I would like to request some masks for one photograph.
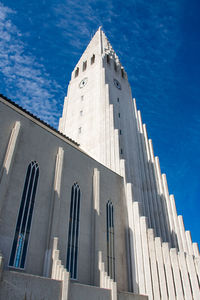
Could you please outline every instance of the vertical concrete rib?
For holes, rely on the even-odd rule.
[[[177,249],[172,248],[171,250],[170,248],[170,254],[172,266],[173,273],[175,286],[177,300],[184,300],[184,296],[182,286],[183,286],[180,274],[180,272],[178,260]]]
[[[148,245],[147,234],[147,224],[146,217],[140,217],[141,238],[142,242],[143,259],[144,267],[145,284],[146,290],[146,294],[148,295],[148,299],[151,300],[153,300],[153,289],[151,276],[150,261]]]
[[[151,270],[152,280],[153,290],[154,300],[160,299],[161,295],[160,294],[159,283],[159,279],[158,275],[157,266],[155,250],[154,236],[153,229],[149,229],[147,230],[148,240],[148,245],[149,249],[150,261]]]
[[[114,171],[116,171],[115,162],[115,148],[114,131],[114,113],[113,104],[110,104],[109,107],[109,123],[110,139],[110,155],[111,163],[110,161],[111,169]]]
[[[193,299],[191,291],[190,282],[189,280],[187,267],[185,257],[185,253],[183,252],[179,252],[178,255],[179,264],[181,273],[182,281],[183,281],[183,285],[184,295],[186,300],[189,299]]]
[[[173,247],[177,247],[177,241],[175,233],[175,229],[173,219],[171,204],[169,198],[169,194],[167,182],[166,175],[164,174],[162,174],[162,181],[164,190],[164,194],[167,206],[168,215],[169,219],[170,230],[172,245]]]
[[[148,187],[147,182],[148,184],[148,178],[146,172],[145,154],[144,153],[145,149],[144,142],[144,138],[143,127],[142,122],[141,115],[140,111],[138,111],[138,115],[139,131],[140,148],[142,167],[142,172],[143,174],[142,183],[144,198],[144,203],[145,211],[149,220],[149,226],[155,228],[155,221],[153,217],[152,219],[153,214],[152,207],[152,202],[149,196],[148,191]]]
[[[60,193],[62,174],[63,163],[64,157],[64,151],[62,147],[59,147],[58,150],[56,158],[55,168],[54,175],[54,183],[51,194],[50,205],[50,209],[48,223],[48,229],[46,239],[46,249],[44,262],[43,271],[43,275],[48,277],[51,265],[50,258],[50,257],[52,249],[51,243],[51,239],[57,236],[57,228],[59,219],[57,213],[58,215],[60,205],[59,201],[58,201],[60,197]]]
[[[164,190],[163,185],[161,172],[160,167],[159,158],[157,157],[155,157],[155,163],[157,179],[158,184],[158,188],[160,196],[160,201],[162,208],[163,212],[163,216],[165,216],[164,221],[165,219],[165,224],[166,240],[171,246],[171,240],[170,227],[168,213],[166,202],[164,195]]]
[[[155,243],[156,257],[158,269],[159,279],[160,289],[161,295],[161,299],[167,299],[168,297],[167,290],[167,286],[165,274],[164,267],[163,256],[162,252],[161,241],[160,237],[156,237],[155,239]]]
[[[177,213],[174,197],[174,195],[170,195],[170,199],[172,211],[173,219],[174,220],[175,232],[177,237],[178,245],[178,249],[179,251],[183,251],[183,247],[181,235],[179,226]]]
[[[136,246],[136,241],[134,228],[133,213],[133,203],[132,190],[132,186],[130,183],[126,185],[126,194],[128,218],[129,230],[130,245],[131,261],[132,281],[133,291],[134,293],[138,293],[139,292],[138,285],[139,280],[138,277],[138,265],[136,253],[137,253]]]
[[[142,165],[141,156],[139,134],[139,127],[138,114],[137,110],[136,101],[137,100],[133,99],[132,104],[132,113],[134,117],[135,126],[136,138],[136,142],[138,146],[137,148],[138,148],[137,162],[138,168],[138,178],[139,178],[138,182],[138,186],[140,190],[140,201],[142,204],[141,209],[142,207],[142,212],[145,216],[144,205],[144,195],[142,189],[142,169],[141,171]]]
[[[119,133],[118,129],[114,129],[114,135],[115,151],[115,161],[116,171],[119,175],[120,173],[120,164],[119,149]]]
[[[143,127],[144,137],[146,149],[147,156],[147,160],[146,165],[149,181],[149,193],[151,193],[151,196],[153,208],[153,217],[155,220],[156,227],[155,229],[155,233],[159,236],[161,237],[161,227],[160,222],[158,205],[157,200],[153,178],[152,166],[151,157],[149,146],[148,138],[147,133],[146,126],[144,123]]]
[[[188,248],[186,240],[185,229],[184,225],[183,218],[180,214],[178,217],[178,220],[179,226],[182,242],[184,252],[188,253]]]
[[[199,286],[200,286],[200,258],[198,257],[199,258],[194,257],[194,262],[196,270],[197,277]]]
[[[19,134],[21,125],[19,121],[16,121],[11,132],[10,138],[8,144],[2,167],[0,171],[0,193],[1,197],[0,202],[0,215],[1,213],[2,208],[3,204],[3,201],[5,201],[5,195],[9,184],[10,170],[12,166],[16,150]]]
[[[162,243],[162,250],[164,263],[165,273],[166,273],[167,287],[169,300],[173,300],[176,299],[175,293],[174,282],[172,270],[172,266],[171,263],[169,247],[168,243]]]
[[[192,255],[186,254],[186,261],[189,273],[191,285],[192,287],[192,292],[194,300],[199,300],[200,298],[200,290],[198,281],[197,277],[196,268],[195,270],[194,260]]]
[[[186,240],[188,248],[189,253],[190,255],[194,255],[192,242],[191,235],[190,231],[187,231],[185,232],[186,236]]]
[[[152,181],[152,183],[154,187],[154,191],[157,203],[159,216],[160,227],[162,240],[165,241],[166,241],[166,231],[163,212],[162,204],[160,200],[158,183],[157,180],[155,163],[155,159],[153,147],[152,141],[150,138],[149,140],[150,157],[151,163]]]
[[[193,251],[195,256],[198,257],[199,257],[199,248],[197,243],[195,241],[193,244]]]
[[[140,223],[139,202],[133,202],[133,212],[134,230],[134,234],[136,242],[136,253],[137,259],[138,275],[139,291],[141,294],[145,294],[145,287],[144,270],[143,261],[142,244],[141,240]]]
[[[110,144],[110,118],[109,97],[109,87],[110,86],[106,85],[105,90],[105,139],[105,144],[106,150],[105,148],[106,156],[106,163],[105,163],[108,168],[110,168],[111,157],[110,156],[110,149],[111,145]]]

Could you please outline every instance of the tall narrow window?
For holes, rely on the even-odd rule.
[[[77,271],[78,251],[78,242],[79,228],[80,208],[80,196],[81,194],[79,185],[76,183],[72,186],[71,193],[70,215],[69,223],[68,240],[67,258],[66,267],[67,269],[70,273],[70,277],[73,279],[77,279]]]
[[[114,241],[114,226],[113,209],[113,205],[111,201],[108,201],[106,206],[107,222],[107,267],[108,275],[113,279],[115,280],[115,260]]]
[[[94,64],[95,60],[95,55],[93,53],[93,56],[91,58],[91,65]]]
[[[79,73],[79,68],[77,66],[77,69],[75,71],[75,78],[78,77]]]
[[[36,192],[39,175],[39,167],[36,161],[32,161],[29,165],[27,171],[20,205],[17,222],[16,226],[14,239],[10,258],[9,265],[18,268],[24,268],[27,251],[27,248],[30,234],[30,230],[33,212]]]
[[[125,69],[121,68],[121,75],[123,79],[125,76],[124,70]]]
[[[85,61],[83,62],[83,66],[82,70],[85,71],[87,67],[87,61]]]

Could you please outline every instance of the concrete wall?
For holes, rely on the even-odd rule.
[[[89,300],[87,299],[97,300],[101,299],[102,300],[111,300],[111,291],[107,289],[104,289],[92,286],[83,285],[75,283],[71,283],[69,293],[69,299],[72,300]]]
[[[130,293],[124,292],[118,292],[118,300],[148,300],[148,296],[142,295],[138,295]]]
[[[61,283],[62,282],[42,277],[17,272],[5,271],[3,275],[3,279],[0,283],[0,299],[5,300],[26,300],[61,300]]]
[[[3,254],[5,262],[5,268],[7,268],[15,230],[16,222],[28,164],[35,159],[39,165],[40,171],[28,248],[24,272],[41,276],[44,272],[47,253],[53,238],[58,237],[59,242],[58,247],[62,264],[66,265],[68,234],[69,215],[71,195],[71,187],[77,181],[81,190],[80,228],[79,235],[78,274],[78,282],[85,284],[94,284],[93,279],[98,277],[98,251],[102,251],[103,259],[106,267],[107,259],[106,222],[106,203],[110,199],[114,206],[115,238],[116,278],[121,289],[127,289],[126,239],[125,232],[124,202],[123,181],[121,177],[97,162],[81,151],[75,146],[34,119],[10,104],[1,102],[0,117],[0,154],[0,163],[1,169],[0,190],[4,192],[4,198],[1,193],[0,204],[0,248]],[[13,153],[9,152],[11,163],[8,172],[5,168],[4,163],[10,137],[17,121],[20,125],[15,144],[12,137]],[[98,191],[99,211],[94,208],[94,189],[93,182],[95,168],[99,173]],[[96,230],[95,234],[97,243],[93,243],[93,233],[94,223]],[[93,255],[93,263],[91,267],[91,259]],[[59,161],[59,172],[58,170],[57,161]]]

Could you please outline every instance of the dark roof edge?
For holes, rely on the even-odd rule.
[[[6,97],[0,93],[0,97],[2,98],[6,101],[14,106],[27,114],[44,125],[48,127],[48,128],[52,130],[56,133],[70,141],[72,143],[76,146],[80,146],[81,145],[77,143],[62,133],[60,132],[56,129],[47,123],[31,113],[22,107]]]

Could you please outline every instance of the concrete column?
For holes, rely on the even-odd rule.
[[[175,230],[177,237],[178,243],[178,247],[179,251],[183,251],[184,250],[183,247],[181,235],[179,226],[177,213],[174,197],[174,195],[170,195],[170,199],[172,211],[172,213],[174,221]]]
[[[162,249],[163,257],[165,268],[166,274],[167,286],[169,298],[169,300],[173,300],[176,299],[175,293],[174,282],[172,270],[171,261],[170,256],[169,247],[168,243],[162,243]]]
[[[148,142],[149,143],[150,157],[150,161],[152,165],[152,180],[155,191],[154,190],[157,203],[159,218],[161,234],[162,240],[166,241],[166,231],[164,219],[162,203],[161,204],[159,193],[160,195],[159,190],[158,181],[156,173],[155,159],[153,147],[152,141],[150,138]]]
[[[183,218],[180,214],[178,217],[178,220],[179,226],[182,242],[184,252],[188,253],[188,248],[186,240],[185,229],[184,225]]]
[[[153,229],[148,229],[147,233],[148,237],[149,254],[150,256],[151,273],[152,277],[153,291],[154,298],[152,299],[158,300],[156,299],[161,299],[160,296],[161,298],[159,287],[159,279],[157,270],[157,266],[155,250],[154,237]]]
[[[187,245],[188,246],[188,250],[190,255],[194,255],[192,242],[191,235],[190,231],[187,231],[185,232]]]
[[[136,242],[136,253],[137,259],[138,275],[139,293],[144,294],[146,293],[145,286],[144,270],[143,261],[142,245],[141,241],[140,222],[139,204],[138,202],[134,202],[133,205],[133,211],[134,229],[134,234]]]
[[[148,295],[148,299],[151,300],[153,300],[153,289],[151,277],[150,261],[148,245],[147,234],[147,226],[146,217],[140,217],[140,226],[141,230],[142,246],[143,255],[144,271],[145,280],[146,294]]]
[[[132,190],[132,186],[131,184],[127,184],[126,187],[126,200],[128,216],[128,222],[129,226],[128,231],[129,231],[130,247],[130,254],[131,264],[132,284],[134,294],[139,292],[138,283],[139,281],[138,276],[139,278],[138,271],[138,266],[137,257],[136,240],[134,228],[133,213],[133,209],[132,202],[133,204]]]
[[[193,296],[194,300],[199,300],[200,298],[200,290],[198,281],[197,276],[196,270],[195,268],[193,256],[186,254],[186,259],[187,267],[189,272],[190,280],[191,283]]]
[[[138,149],[136,158],[137,158],[138,171],[137,177],[138,175],[138,187],[140,191],[140,200],[137,200],[142,203],[142,214],[146,216],[147,216],[147,213],[145,211],[145,202],[143,189],[143,185],[144,169],[142,169],[144,166],[142,159],[142,153],[140,141],[140,133],[138,117],[138,113],[135,99],[133,99],[132,104],[132,113],[134,117],[132,119],[135,125],[134,128],[135,129],[136,141],[133,141],[138,145]]]
[[[175,228],[173,218],[171,204],[169,198],[169,194],[167,182],[166,175],[164,174],[162,174],[162,181],[164,190],[164,194],[167,206],[168,215],[169,219],[170,230],[172,245],[173,247],[177,247],[177,241],[175,233]]]
[[[177,254],[177,249],[172,249],[174,248],[170,249],[170,254],[172,266],[174,281],[176,293],[177,300],[184,300],[183,290],[182,287],[182,283],[180,275],[180,271],[179,266]]]
[[[48,223],[47,239],[46,244],[45,261],[44,259],[43,275],[48,277],[49,275],[50,270],[51,266],[51,262],[50,260],[52,248],[52,240],[56,235],[57,237],[57,231],[59,219],[58,215],[60,207],[60,189],[61,185],[62,173],[64,154],[63,148],[59,147],[56,159],[54,178],[54,183],[51,195],[50,204],[50,211]]]
[[[19,140],[19,134],[21,125],[19,121],[16,121],[11,132],[10,138],[8,144],[2,167],[0,171],[0,196],[1,194],[0,203],[0,216],[3,205],[4,200],[5,202],[5,195],[9,184],[10,170],[11,170],[14,159],[15,154],[18,140]]]
[[[1,251],[0,254],[0,283],[3,277],[3,271],[4,261]]]
[[[92,223],[91,230],[92,237],[91,242],[91,264],[90,262],[91,270],[91,276],[90,281],[91,279],[91,284],[98,286],[100,285],[100,276],[98,272],[97,273],[98,267],[98,249],[99,251],[98,242],[99,236],[98,234],[99,230],[98,219],[100,212],[100,174],[99,170],[95,168],[94,170],[93,179],[93,210],[91,222]]]
[[[193,299],[191,291],[190,284],[189,280],[187,267],[185,257],[186,254],[183,252],[179,252],[178,255],[179,264],[181,273],[182,280],[183,284],[183,288],[185,297],[186,300],[189,299]]]
[[[110,129],[109,127],[110,135],[110,151],[111,165],[111,169],[116,172],[115,157],[115,149],[116,151],[115,147],[114,132],[114,118],[113,120],[114,114],[113,106],[111,103],[109,106],[110,112],[109,119],[110,123],[109,125]],[[118,154],[119,156],[119,153]]]
[[[141,169],[142,171],[142,184],[144,199],[144,212],[145,212],[147,217],[148,217],[149,226],[155,228],[155,221],[153,217],[152,219],[152,201],[149,200],[149,195],[147,189],[148,185],[147,184],[148,180],[146,172],[145,156],[144,151],[145,151],[144,140],[143,126],[142,123],[141,115],[140,111],[138,111],[138,115],[139,133],[139,137],[140,151],[139,151],[141,159],[140,158],[142,167]]]
[[[150,195],[152,202],[153,218],[155,219],[155,223],[156,227],[155,228],[155,232],[157,236],[161,236],[161,230],[159,214],[159,210],[158,206],[157,201],[155,190],[154,182],[153,181],[152,166],[149,146],[147,133],[146,126],[147,125],[143,124],[143,128],[145,145],[147,155],[146,168],[148,175],[149,180],[148,181],[148,191],[150,194]]]
[[[199,257],[199,248],[197,243],[193,243],[193,251],[195,256],[198,257]]]
[[[160,196],[160,201],[162,206],[163,214],[164,218],[165,216],[165,227],[166,237],[166,241],[168,241],[171,246],[171,235],[169,219],[168,214],[167,206],[164,195],[164,191],[162,177],[160,167],[159,158],[157,157],[155,157],[155,162],[156,172],[158,184],[158,188]]]
[[[167,291],[167,287],[165,274],[164,267],[163,256],[162,252],[161,241],[160,237],[156,237],[155,239],[155,243],[156,257],[158,269],[159,278],[160,288],[161,295],[161,299],[168,299]]]
[[[111,147],[110,138],[110,115],[109,92],[109,87],[110,86],[106,85],[105,94],[106,99],[105,100],[105,125],[106,137],[105,142],[106,150],[106,161],[105,165],[109,168],[111,167],[111,155],[110,151]]]
[[[194,257],[194,262],[196,270],[197,277],[199,285],[200,287],[200,258],[198,257],[199,258]]]
[[[115,161],[116,171],[119,175],[120,173],[120,163],[119,148],[119,133],[118,129],[116,129],[114,130],[114,134],[115,150]]]

